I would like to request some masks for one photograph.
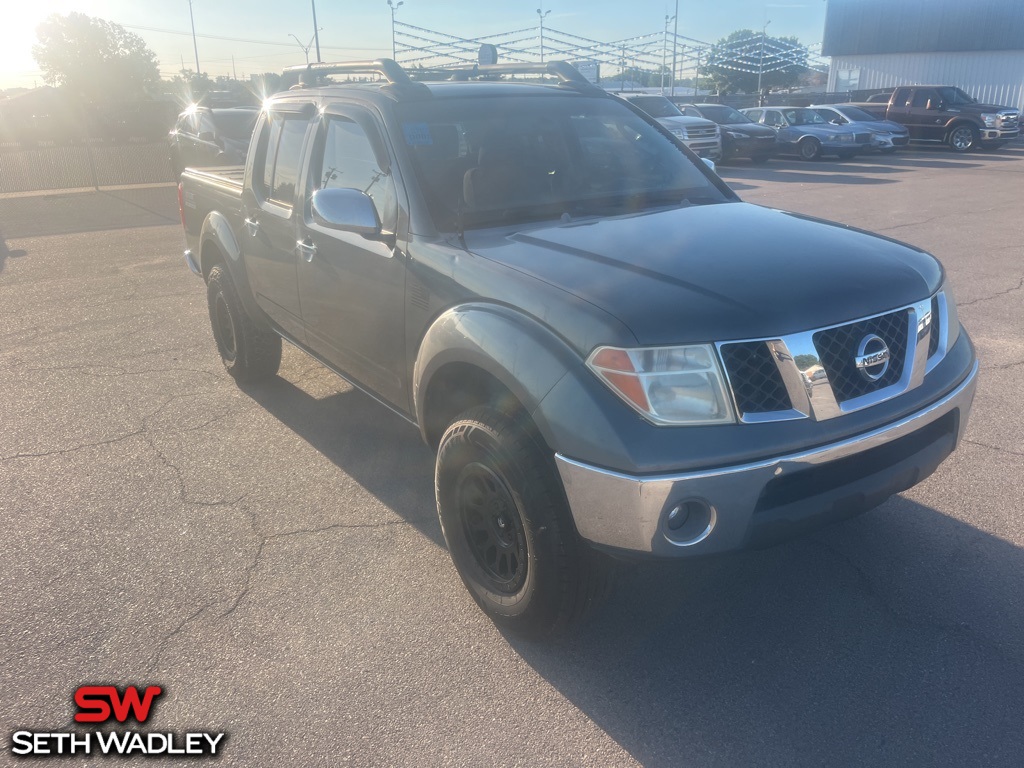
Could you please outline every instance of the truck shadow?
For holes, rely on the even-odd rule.
[[[517,651],[544,678],[643,765],[800,766],[845,765],[1019,765],[1023,746],[1024,682],[1024,551],[906,498],[896,497],[869,514],[774,549],[679,565],[665,564],[635,568],[622,582],[615,598],[578,632],[554,646],[508,638]]]
[[[437,518],[434,500],[433,474],[434,454],[421,440],[416,427],[355,389],[337,392],[322,398],[316,398],[295,384],[280,376],[262,382],[246,384],[241,387],[246,394],[293,431],[394,512],[442,549],[446,548]]]

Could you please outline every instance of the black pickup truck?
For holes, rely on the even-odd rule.
[[[447,71],[448,82],[415,82],[393,61],[303,67],[306,86],[269,100],[258,121],[245,168],[184,171],[179,189],[188,266],[205,280],[214,338],[227,370],[241,382],[277,373],[284,338],[408,420],[436,450],[436,497],[441,526],[456,568],[478,604],[498,623],[541,635],[573,622],[608,585],[610,565],[621,558],[685,558],[760,546],[863,512],[928,476],[954,450],[967,422],[979,366],[939,262],[916,248],[844,226],[743,203],[718,176],[652,117],[595,87],[565,62]],[[316,87],[318,74],[379,74],[380,82]],[[546,82],[498,79],[503,74],[530,71],[549,75]]]
[[[981,103],[955,86],[917,86],[896,87],[886,103],[871,101],[856,105],[880,118],[907,126],[912,142],[946,143],[956,152],[965,152],[976,148],[993,149],[1019,136],[1019,109]]]

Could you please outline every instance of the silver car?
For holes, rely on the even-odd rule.
[[[885,153],[891,153],[909,144],[909,132],[906,126],[892,121],[882,120],[860,108],[849,104],[833,104],[829,105],[813,105],[812,109],[833,125],[847,126],[858,132],[867,132],[871,134],[870,148]]]
[[[619,96],[646,112],[685,144],[689,149],[702,158],[718,160],[722,157],[721,131],[718,125],[712,121],[702,118],[685,116],[676,105],[664,96],[628,93],[620,93]]]

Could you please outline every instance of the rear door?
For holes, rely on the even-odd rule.
[[[402,384],[405,377],[405,296],[406,256],[392,236],[389,242],[368,239],[357,234],[329,229],[314,223],[308,203],[299,224],[303,256],[298,265],[298,283],[307,343],[317,353],[342,372],[402,408],[409,408],[409,397]],[[373,199],[385,232],[396,233],[401,185],[396,181],[390,156],[377,120],[365,109],[355,106],[334,106],[318,123],[311,163],[309,192],[322,188],[348,188],[361,190]]]
[[[907,110],[906,124],[912,138],[924,140],[942,141],[945,133],[946,116],[939,108],[940,98],[937,90],[933,88],[915,88],[912,93]],[[928,108],[930,102],[932,109]]]
[[[242,245],[248,277],[257,303],[285,333],[299,340],[303,340],[303,333],[297,283],[298,229],[301,212],[296,204],[303,158],[311,123],[308,111],[297,107],[292,112],[286,107],[275,108],[263,122],[250,175],[250,181],[243,193],[243,214]]]

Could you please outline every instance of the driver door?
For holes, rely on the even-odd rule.
[[[310,192],[322,188],[352,188],[366,193],[374,202],[388,241],[370,239],[358,234],[325,228],[314,221],[307,203],[300,226],[299,295],[307,342],[315,352],[343,373],[402,408],[408,408],[409,397],[403,385],[405,365],[405,291],[406,257],[394,239],[399,210],[398,189],[380,130],[371,114],[353,106],[324,115],[318,126],[311,166]]]

